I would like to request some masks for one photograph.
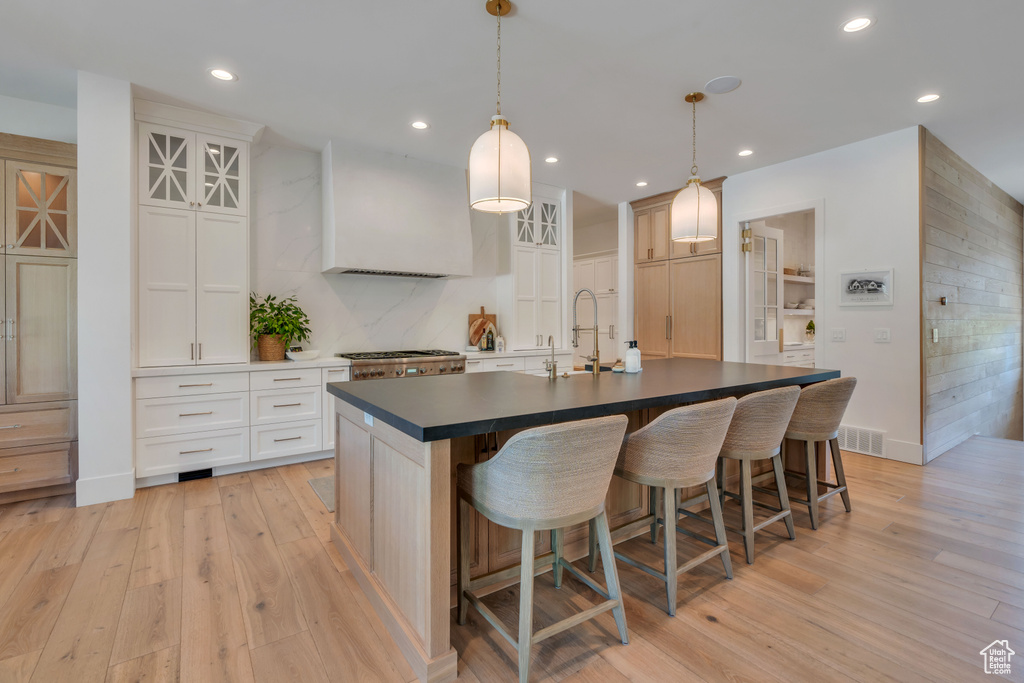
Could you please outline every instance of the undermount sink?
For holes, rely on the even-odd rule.
[[[588,374],[592,374],[591,371],[585,370],[564,370],[558,369],[558,377],[561,377],[565,374],[573,375]],[[539,377],[548,377],[548,370],[533,370],[523,371],[523,374]]]

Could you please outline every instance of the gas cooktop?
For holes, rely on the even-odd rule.
[[[411,358],[438,357],[451,356],[460,356],[458,352],[433,349],[435,350],[413,350],[366,352],[350,353],[336,353],[335,356],[345,358],[352,360],[381,360]]]

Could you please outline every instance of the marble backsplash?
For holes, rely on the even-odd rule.
[[[472,217],[472,236],[474,247],[474,277],[443,280],[321,273],[321,154],[277,145],[254,146],[251,157],[250,258],[250,289],[260,294],[294,295],[311,320],[312,339],[305,347],[319,349],[324,356],[341,351],[359,351],[424,348],[463,349],[466,343],[467,315],[485,305],[490,312],[496,310],[497,218],[479,213]]]

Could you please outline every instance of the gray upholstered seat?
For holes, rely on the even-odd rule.
[[[649,523],[652,531],[652,542],[656,542],[659,521],[665,525],[664,571],[660,572],[619,552],[614,554],[617,559],[642,570],[666,583],[668,613],[673,617],[676,612],[678,575],[716,556],[721,557],[727,577],[732,579],[732,570],[718,493],[715,484],[715,465],[729,426],[737,401],[731,398],[673,409],[628,436],[617,462],[614,474],[627,480],[650,486],[653,493],[650,514],[617,530],[635,529]],[[681,532],[713,546],[678,568],[675,536],[679,488],[704,486],[711,509],[715,531],[715,540],[679,528]],[[597,553],[596,534],[591,528],[590,571],[596,568]],[[660,509],[655,504],[659,493],[663,504]],[[690,502],[702,502],[705,495]],[[659,510],[664,516],[658,519]]]
[[[819,521],[819,502],[840,493],[847,513],[852,509],[838,442],[838,430],[857,383],[856,378],[846,377],[826,381],[805,387],[801,393],[785,434],[785,438],[804,442],[807,500],[795,499],[791,500],[808,506],[812,529],[817,529]],[[823,441],[831,451],[837,483],[817,479],[816,444]],[[819,487],[825,487],[826,493],[819,493]]]
[[[779,520],[785,523],[790,539],[795,539],[795,531],[786,486],[781,456],[781,443],[800,394],[800,388],[793,386],[759,392],[745,396],[739,400],[720,455],[724,459],[738,460],[740,465],[740,491],[738,495],[727,492],[725,486],[725,462],[721,463],[719,470],[719,482],[723,498],[726,494],[740,500],[742,511],[742,528],[737,530],[743,535],[747,564],[754,562],[754,533]],[[775,508],[753,500],[752,461],[772,459],[780,507]],[[755,526],[753,522],[753,508],[755,504],[776,513]]]
[[[617,573],[612,555],[605,500],[628,420],[625,416],[613,416],[531,429],[514,435],[492,459],[475,465],[459,465],[458,472],[458,622],[464,624],[470,603],[518,650],[520,682],[528,681],[531,645],[606,611],[612,610],[623,645],[629,642]],[[533,634],[533,582],[536,569],[553,564],[556,587],[560,587],[563,568],[568,570],[603,597],[606,601]],[[522,530],[521,565],[470,580],[469,574],[470,505],[496,524]],[[562,528],[592,520],[603,540],[607,592],[562,558]],[[513,637],[495,614],[479,601],[473,590],[516,576],[520,576],[520,610],[518,638]],[[552,552],[540,558],[534,558],[534,532],[551,530]]]

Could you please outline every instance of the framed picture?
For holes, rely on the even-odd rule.
[[[840,289],[839,306],[884,306],[893,304],[893,268],[883,270],[867,270],[840,273]]]

